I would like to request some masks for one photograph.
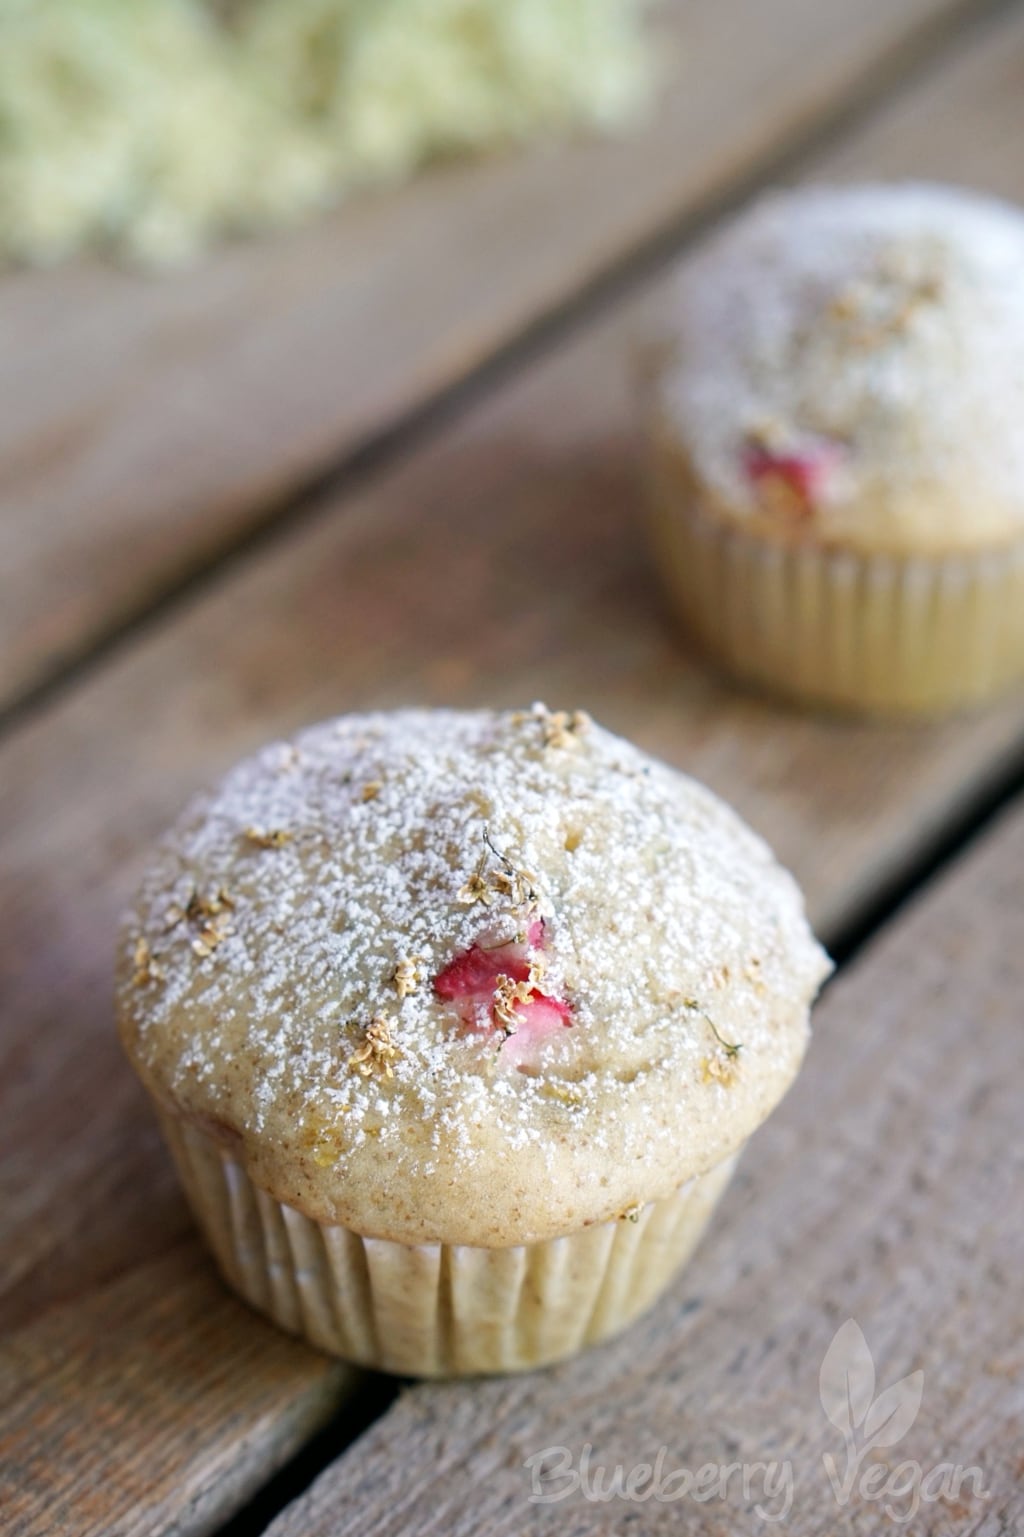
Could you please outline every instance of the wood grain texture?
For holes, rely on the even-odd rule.
[[[193,1537],[212,1530],[320,1427],[358,1377],[314,1354],[250,1314],[229,1296],[192,1242],[44,1316],[38,1324],[0,1342],[0,1516],[6,1537],[62,1532],[113,1537],[150,1531]]]
[[[780,0],[671,0],[662,23],[670,69],[661,108],[647,129],[627,139],[555,146],[432,174],[397,192],[367,197],[303,232],[222,249],[192,271],[155,277],[94,266],[9,277],[0,286],[0,571],[0,704],[21,695],[254,527],[289,490],[450,386],[539,317],[552,311],[635,248],[792,142],[864,85],[883,62],[921,34],[987,5],[983,0]]]
[[[1022,751],[1024,708],[1018,698],[979,718],[925,730],[803,718],[719,686],[679,644],[661,611],[644,550],[628,368],[632,346],[660,311],[659,288],[491,398],[434,446],[343,500],[326,500],[319,517],[160,624],[0,745],[0,897],[5,1030],[0,1042],[0,1325],[38,1370],[11,1410],[24,1446],[44,1447],[53,1416],[81,1407],[80,1432],[59,1442],[67,1488],[118,1454],[103,1428],[110,1414],[134,1424],[133,1398],[93,1414],[85,1374],[61,1372],[95,1334],[90,1312],[121,1283],[140,1314],[136,1338],[159,1337],[168,1317],[193,1317],[188,1286],[153,1293],[150,1268],[198,1252],[148,1111],[113,1043],[110,1015],[110,953],[115,916],[140,868],[146,844],[197,784],[267,737],[334,710],[417,701],[576,702],[712,783],[762,828],[805,882],[818,925],[832,934]],[[923,86],[846,152],[843,167],[936,173],[954,149],[971,179],[1013,191],[1023,176],[1015,150],[1024,26],[1014,22]],[[202,1335],[186,1420],[152,1418],[151,1464],[172,1470],[134,1514],[136,1531],[186,1530],[193,1493],[237,1465],[250,1488],[261,1477],[243,1417],[219,1421],[220,1406],[244,1404],[258,1320],[231,1308],[215,1344]],[[111,1473],[90,1529],[25,1494],[22,1531],[116,1530],[135,1495]],[[313,1386],[311,1417],[326,1412],[315,1391],[323,1363],[309,1353],[296,1375]],[[285,1426],[302,1399],[289,1375],[275,1402]],[[260,1456],[272,1457],[274,1406],[258,1410]],[[981,150],[973,166],[965,150],[976,123]],[[183,1425],[207,1427],[181,1451]]]
[[[593,1467],[652,1465],[665,1445],[665,1470],[789,1460],[793,1498],[785,1531],[859,1535],[897,1528],[859,1483],[844,1506],[831,1493],[822,1455],[831,1453],[845,1470],[843,1443],[819,1401],[819,1370],[835,1331],[850,1317],[860,1326],[875,1357],[877,1393],[912,1371],[924,1371],[923,1402],[905,1436],[862,1462],[909,1489],[913,1475],[895,1470],[911,1459],[926,1473],[944,1461],[982,1470],[951,1499],[923,1503],[908,1530],[934,1537],[1010,1533],[1024,1528],[1021,1452],[1024,1429],[1024,1236],[1019,1197],[1024,1168],[1019,1110],[1024,1054],[1020,1019],[1024,982],[1024,808],[1019,808],[845,973],[820,1006],[809,1062],[781,1109],[758,1132],[697,1256],[661,1304],[620,1340],[554,1370],[503,1381],[423,1387],[410,1391],[271,1526],[268,1537],[327,1537],[336,1534],[512,1534],[688,1531],[715,1537],[766,1530],[754,1507],[781,1512],[783,1495],[766,1500],[764,1478],[754,1473],[746,1499],[739,1474],[707,1500],[594,1503],[580,1488],[550,1506],[531,1503],[534,1454],[565,1446],[577,1472],[588,1444]],[[910,1512],[908,1494],[887,1501],[895,1513]],[[567,1483],[551,1478],[538,1492],[557,1493]]]

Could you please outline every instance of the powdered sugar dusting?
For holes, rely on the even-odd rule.
[[[123,933],[120,999],[126,1043],[152,1087],[186,1113],[218,1122],[243,1139],[255,1172],[285,1196],[371,1230],[384,1201],[389,1234],[434,1232],[449,1191],[465,1206],[466,1187],[520,1161],[525,1179],[487,1190],[485,1216],[458,1214],[463,1241],[491,1241],[513,1221],[509,1200],[531,1234],[546,1228],[529,1197],[574,1210],[625,1207],[653,1193],[644,1183],[679,1183],[704,1156],[731,1150],[781,1094],[802,1054],[808,1005],[826,966],[807,928],[798,891],[761,841],[711,793],[593,725],[566,732],[544,708],[503,714],[412,711],[342,718],[261,751],[190,807],[153,862]],[[549,1033],[529,1056],[502,1049],[502,1033],[468,1029],[456,1005],[436,994],[430,980],[485,936],[512,943],[539,914],[543,919],[543,994],[566,1000],[572,1025]],[[743,1042],[736,1075],[707,1069],[736,1040]],[[506,866],[530,874],[529,912],[517,882],[501,879]],[[475,873],[494,889],[486,899],[467,897]],[[145,940],[147,969],[139,975],[139,941]]]
[[[813,525],[793,529],[794,534],[875,548],[959,549],[1024,535],[1024,216],[1009,204],[926,184],[802,190],[770,197],[743,216],[682,269],[672,321],[676,347],[660,387],[664,415],[715,496],[736,517],[774,519],[781,527],[791,509],[765,478],[746,474],[752,444],[798,464],[822,443],[834,450],[833,471],[816,488]]]

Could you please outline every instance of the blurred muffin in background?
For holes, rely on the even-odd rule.
[[[683,267],[649,405],[654,531],[664,576],[690,631],[732,674],[798,699],[865,711],[936,714],[982,700],[1024,675],[1024,215],[1005,203],[952,188],[910,184],[808,189],[774,195],[748,211]]]

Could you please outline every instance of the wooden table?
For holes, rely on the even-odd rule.
[[[608,1469],[666,1458],[666,1469],[777,1460],[795,1470],[790,1526],[802,1532],[877,1532],[891,1523],[877,1500],[835,1501],[822,1459],[843,1444],[819,1403],[818,1370],[838,1326],[853,1317],[873,1351],[879,1390],[917,1369],[925,1374],[920,1413],[876,1463],[977,1466],[981,1483],[921,1504],[912,1531],[1004,1534],[1024,1529],[1021,1085],[1024,1078],[1024,698],[945,726],[915,729],[803,717],[723,686],[689,655],[663,614],[641,536],[630,362],[660,312],[669,262],[760,185],[781,178],[925,175],[963,181],[1024,200],[1024,3],[966,0],[680,0],[662,13],[670,77],[657,117],[631,140],[559,146],[432,174],[296,234],[222,250],[192,271],[157,278],[96,267],[7,277],[0,286],[0,495],[4,544],[0,666],[4,1013],[0,1053],[0,1510],[7,1533],[278,1533],[755,1531],[759,1486],[703,1500],[531,1502],[530,1457],[556,1445]],[[765,833],[806,886],[813,918],[841,961],[800,1083],[758,1137],[697,1258],[662,1304],[624,1339],[556,1370],[511,1381],[403,1388],[351,1373],[276,1332],[224,1292],[194,1234],[146,1106],[113,1041],[110,1004],[112,927],[153,837],[192,789],[264,738],[325,714],[370,705],[531,701],[578,705],[711,783]]]

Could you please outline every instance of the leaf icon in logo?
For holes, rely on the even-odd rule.
[[[922,1370],[917,1370],[886,1389],[871,1405],[864,1422],[864,1432],[867,1443],[876,1448],[892,1446],[904,1437],[913,1425],[921,1405],[924,1375]]]
[[[822,1406],[829,1419],[844,1436],[850,1436],[855,1428],[863,1423],[872,1407],[875,1384],[875,1370],[872,1356],[863,1332],[854,1319],[848,1319],[836,1333],[823,1360],[819,1376],[819,1389]]]

